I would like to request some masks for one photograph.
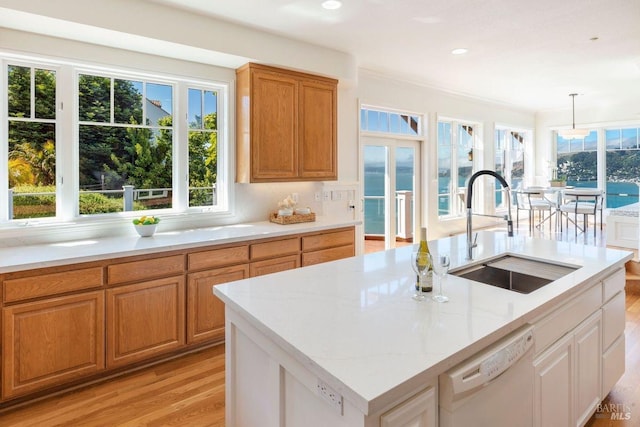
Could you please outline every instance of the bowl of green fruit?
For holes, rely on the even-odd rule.
[[[157,225],[161,219],[153,216],[141,216],[143,217],[133,219],[132,221],[137,232],[141,237],[150,237],[155,233]]]

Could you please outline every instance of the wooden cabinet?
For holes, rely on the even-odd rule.
[[[247,265],[237,265],[188,274],[187,303],[187,344],[224,339],[225,331],[224,303],[213,294],[213,285],[243,279],[249,277],[249,269]]]
[[[100,290],[28,303],[19,304],[3,308],[2,374],[2,397],[6,399],[25,394],[47,387],[59,385],[100,371],[105,368],[104,351],[105,347],[104,326],[104,291]]]
[[[353,227],[316,233],[307,233],[175,251],[0,274],[2,305],[2,400],[6,401],[81,380],[89,380],[176,354],[183,350],[221,341],[225,338],[225,306],[213,293],[213,285],[300,267],[303,241],[309,250],[323,250],[341,245],[353,245]],[[339,232],[324,240],[322,234]],[[344,240],[347,235],[352,236],[350,243]]]
[[[236,178],[237,182],[266,182],[320,180],[337,180],[337,80],[250,63],[237,70],[237,93]]]
[[[180,348],[185,344],[185,284],[183,275],[112,288],[106,291],[107,305],[107,368],[113,368],[129,364]]]
[[[253,262],[250,265],[250,277],[255,277],[264,275],[288,270],[300,267],[300,255],[288,255],[266,260]]]
[[[349,257],[355,255],[355,232],[354,228],[350,228],[337,231],[305,236],[302,237],[302,266],[306,266],[335,260]]]
[[[295,237],[275,240],[264,242],[251,244],[251,253],[250,276],[254,277],[284,271],[300,267],[300,237]]]

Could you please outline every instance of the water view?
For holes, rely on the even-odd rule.
[[[384,165],[366,165],[365,170],[365,199],[364,203],[365,225],[365,234],[384,235],[384,180],[385,174]],[[638,184],[627,182],[606,182],[606,208],[615,208],[639,202],[639,195]],[[413,167],[399,165],[396,170],[396,191],[413,191]],[[439,215],[449,214],[450,210],[450,196],[441,196],[438,200],[438,207]],[[579,188],[597,188],[597,181],[574,181],[568,180],[567,185]],[[439,177],[438,194],[448,194],[449,182],[448,177]],[[500,190],[496,194],[496,205],[501,202],[502,194]],[[465,183],[458,185],[464,187]]]

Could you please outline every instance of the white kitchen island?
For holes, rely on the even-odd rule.
[[[480,232],[473,262],[466,260],[465,235],[429,242],[432,253],[450,253],[452,271],[502,254],[512,254],[579,267],[575,271],[531,293],[522,294],[448,275],[443,289],[450,298],[450,303],[417,302],[412,299],[415,276],[409,265],[411,246],[216,286],[213,292],[226,303],[226,414],[228,426],[422,426],[438,424],[438,377],[442,374],[523,325],[532,325],[535,339],[532,372],[535,376],[534,417],[524,425],[543,425],[550,420],[582,424],[624,371],[624,304],[624,263],[633,256],[630,252],[518,236],[509,238],[503,232]],[[588,349],[576,336],[586,325],[593,331]],[[564,350],[570,359],[565,370],[551,368]],[[567,374],[566,391],[549,372]],[[582,379],[580,372],[598,372]],[[548,395],[554,384],[558,395]],[[557,404],[565,399],[567,408]]]

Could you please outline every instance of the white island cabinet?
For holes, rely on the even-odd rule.
[[[412,299],[415,276],[409,265],[411,246],[214,286],[214,293],[224,301],[226,313],[226,422],[229,427],[357,426],[361,427],[438,426],[439,377],[520,329],[529,328],[534,341],[516,372],[532,377],[530,393],[533,397],[533,418],[522,425],[583,425],[624,371],[624,263],[633,256],[629,252],[481,231],[473,261],[466,260],[465,235],[429,242],[433,253],[450,253],[453,271],[506,253],[576,267],[574,271],[527,295],[448,275],[443,289],[450,298],[449,303],[417,302]]]

